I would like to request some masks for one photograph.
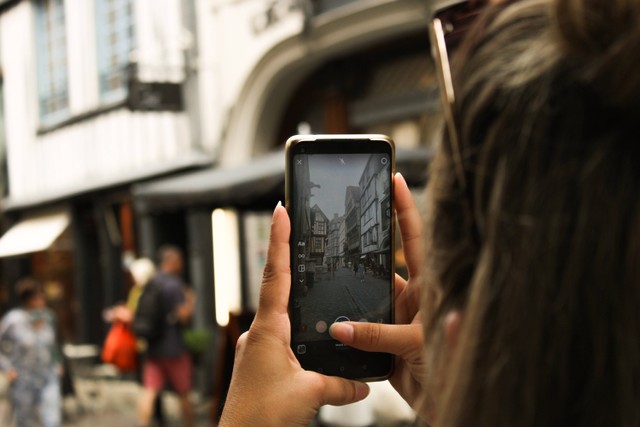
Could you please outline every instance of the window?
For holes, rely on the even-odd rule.
[[[391,200],[389,196],[383,200],[381,204],[382,214],[384,219],[385,219],[382,223],[382,230],[385,231],[389,228],[391,215]]]
[[[362,216],[362,221],[361,226],[364,227],[369,224],[370,220],[377,224],[378,217],[377,219],[377,204],[374,202],[367,208]]]
[[[133,21],[133,7],[132,0],[96,0],[97,47],[100,98],[103,103],[117,102],[127,98],[127,81],[129,61],[129,55],[134,46]]]
[[[314,236],[313,241],[312,249],[314,253],[323,253],[324,251],[324,239],[323,239],[319,237],[315,237]]]
[[[365,246],[376,245],[378,240],[378,231],[376,227],[370,229],[362,235],[362,240],[363,246]]]
[[[64,3],[63,0],[36,0],[34,4],[36,17],[36,44],[38,75],[38,99],[41,124],[45,125],[51,125],[63,120],[69,116],[68,103],[68,82]]]

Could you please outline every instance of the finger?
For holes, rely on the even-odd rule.
[[[256,315],[256,319],[263,318],[267,318],[272,315],[287,314],[287,308],[291,281],[290,264],[289,238],[290,230],[290,222],[285,208],[279,203],[274,212],[271,227],[271,231],[267,258],[264,270],[260,294],[259,305]]]
[[[407,286],[407,281],[402,277],[396,273],[395,278],[394,294],[396,299],[397,299]]]
[[[400,276],[396,274],[395,280],[394,293],[395,297],[394,299],[395,303],[394,324],[407,324],[412,322],[420,307],[420,299],[419,295],[420,291],[420,287],[418,286],[409,287],[408,282]]]
[[[338,406],[344,405],[360,401],[367,397],[370,390],[368,385],[361,382],[348,380],[338,377],[320,376],[321,386],[321,405],[326,405],[326,404]]]
[[[394,199],[399,227],[400,229],[405,257],[410,276],[414,277],[420,274],[423,262],[422,231],[422,221],[414,201],[413,197],[403,176],[398,172],[394,177]]]
[[[329,331],[331,336],[335,339],[350,346],[361,350],[375,352],[385,352],[394,354],[400,356],[406,356],[422,346],[422,327],[420,324],[398,325],[393,325],[373,323],[347,322],[339,322],[332,325]]]

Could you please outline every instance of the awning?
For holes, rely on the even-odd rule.
[[[265,200],[271,202],[274,197],[283,197],[284,191],[285,154],[282,150],[255,159],[245,164],[231,167],[212,168],[183,174],[136,185],[132,190],[139,207],[145,210],[168,208],[186,205],[201,204],[241,207],[254,206]],[[432,156],[432,150],[425,148],[417,149],[398,149],[396,155],[396,169],[401,172],[409,184],[420,186],[425,183],[427,175],[426,168]]]
[[[139,206],[149,209],[202,203],[213,204],[217,206],[243,206],[252,204],[256,199],[264,198],[279,192],[284,193],[284,180],[285,158],[284,152],[280,151],[266,155],[239,166],[213,168],[187,173],[136,185],[132,190]]]
[[[7,257],[41,251],[48,249],[70,224],[70,217],[68,212],[63,210],[57,210],[48,213],[26,217],[10,228],[0,239],[0,257]]]

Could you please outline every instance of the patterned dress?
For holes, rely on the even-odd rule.
[[[8,312],[0,322],[0,368],[4,371],[13,370],[17,372],[17,378],[10,386],[10,398],[18,427],[59,427],[61,420],[61,402],[58,370],[59,356],[56,343],[53,312],[45,309],[29,310],[18,308]]]

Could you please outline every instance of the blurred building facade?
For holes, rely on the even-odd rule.
[[[124,297],[127,285],[122,261],[139,256],[151,256],[162,243],[173,243],[185,249],[188,280],[199,296],[196,325],[215,328],[211,210],[227,207],[239,212],[239,247],[228,248],[241,253],[243,309],[255,309],[257,281],[248,274],[264,263],[265,225],[276,202],[284,197],[284,141],[294,133],[386,133],[396,140],[398,167],[412,185],[423,185],[430,144],[439,128],[438,94],[428,43],[425,2],[403,0],[0,0],[0,55],[2,107],[0,156],[6,146],[6,172],[2,205],[4,234],[0,240],[2,286],[5,290],[19,276],[32,273],[44,281],[67,323],[67,341],[101,343],[106,329],[101,319],[101,310]],[[17,240],[34,235],[33,221],[48,222],[49,229],[46,241],[22,249],[7,237],[13,230],[28,229]],[[346,214],[338,250],[345,262],[349,261],[353,226]],[[352,202],[359,205],[361,195],[354,195]]]
[[[214,147],[203,139],[193,117],[198,115],[197,99],[189,96],[190,77],[188,63],[192,41],[185,36],[186,11],[179,0],[165,0],[161,8],[156,1],[132,0],[27,0],[2,2],[0,20],[0,60],[8,173],[5,183],[8,189],[1,205],[5,214],[4,227],[16,235],[0,242],[0,253],[3,257],[4,286],[8,286],[20,275],[31,274],[41,279],[62,321],[64,339],[71,341],[101,342],[105,327],[100,314],[104,308],[125,298],[127,285],[122,256],[140,256],[139,225],[130,189],[132,183],[177,171],[212,164]],[[29,221],[49,224],[45,243],[23,247],[18,243],[34,239],[35,230]],[[52,225],[53,217],[60,219],[56,228]]]

